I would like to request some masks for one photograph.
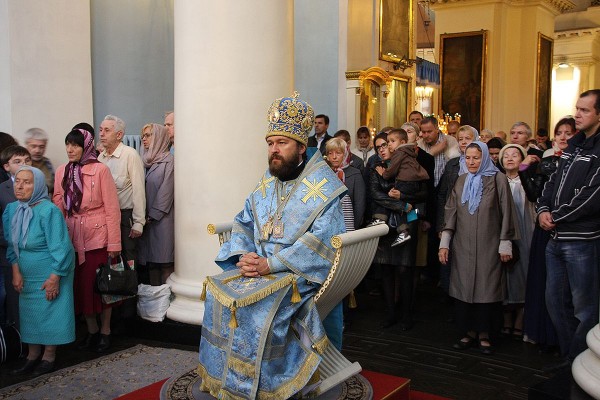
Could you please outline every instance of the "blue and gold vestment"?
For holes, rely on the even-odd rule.
[[[345,231],[340,199],[346,193],[346,188],[317,152],[308,162],[300,176],[293,181],[281,182],[267,171],[262,177],[253,193],[246,199],[244,210],[235,217],[230,240],[221,247],[215,262],[226,272],[208,279],[198,370],[203,382],[203,389],[219,399],[286,399],[303,389],[315,374],[328,341],[312,298],[326,278],[334,260],[335,252],[330,242],[332,237]],[[258,278],[239,277],[237,264],[240,256],[253,251],[262,257],[267,257],[272,274]],[[283,232],[277,233],[265,228],[273,218],[280,220]]]

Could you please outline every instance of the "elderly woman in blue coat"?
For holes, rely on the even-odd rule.
[[[13,271],[13,286],[19,294],[19,305],[21,336],[23,342],[29,344],[29,352],[27,357],[18,368],[11,371],[12,375],[27,374],[40,375],[53,371],[57,345],[73,342],[75,337],[74,303],[73,296],[74,252],[62,213],[49,199],[44,175],[39,169],[23,165],[16,174],[14,181],[14,190],[17,201],[9,204],[3,215],[3,221],[5,228],[5,237],[9,245],[7,249],[7,259],[11,262]]]

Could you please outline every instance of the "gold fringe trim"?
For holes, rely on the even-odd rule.
[[[203,288],[200,297],[200,301],[205,301],[206,299],[206,293],[207,283],[207,279],[205,279],[203,283]]]
[[[208,288],[218,302],[227,308],[231,308],[235,304],[236,307],[244,307],[255,303],[282,289],[283,288],[290,285],[294,279],[294,275],[290,274],[276,281],[275,281],[259,291],[241,299],[233,299],[219,287],[214,282],[209,276],[208,279]],[[232,278],[222,282],[226,283],[237,278]]]
[[[236,308],[235,303],[234,301],[232,305],[230,308],[231,316],[230,321],[228,326],[232,329],[236,329],[238,326],[236,315]]]
[[[247,363],[241,360],[231,356],[228,357],[227,367],[253,379],[255,378],[255,365]]]
[[[292,285],[293,291],[291,298],[291,303],[297,303],[301,301],[301,296],[300,296],[297,284],[297,281],[295,277],[294,277],[292,281]]]
[[[202,380],[200,390],[204,392],[208,392],[214,397],[224,400],[247,400],[243,398],[233,395],[227,391],[222,389],[221,381],[211,377],[200,363],[196,371]]]
[[[308,381],[310,381],[313,375],[312,370],[320,363],[319,356],[311,352],[296,376],[272,392],[269,392],[258,390],[257,399],[262,400],[276,400],[287,399],[305,387]]]
[[[274,391],[270,392],[263,391],[259,389],[257,395],[257,399],[262,400],[277,400],[286,399],[303,389],[307,384],[312,383],[316,379],[320,379],[320,373],[318,367],[313,374],[312,370],[320,363],[319,356],[311,352],[296,376]],[[222,385],[221,381],[211,377],[203,366],[199,364],[196,371],[202,380],[200,391],[208,392],[213,396],[219,399],[230,400],[244,400],[241,398],[233,395],[227,391],[222,389]]]
[[[357,303],[355,295],[354,290],[352,290],[349,295],[348,303],[348,307],[351,309],[356,309],[357,307]]]
[[[329,340],[325,334],[322,339],[312,345],[312,347],[317,353],[321,355],[324,354],[330,343]]]

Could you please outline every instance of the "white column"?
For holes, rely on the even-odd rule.
[[[600,326],[597,325],[589,331],[586,338],[589,349],[577,356],[573,363],[572,370],[573,377],[579,386],[586,392],[596,399],[600,398]]]
[[[346,107],[346,111],[345,113],[346,117],[345,121],[340,119],[340,122],[345,125],[351,136],[352,140],[352,148],[358,148],[358,143],[356,139],[356,132],[359,126],[360,106],[360,96],[356,94],[360,87],[359,80],[352,80],[347,80],[345,85],[346,89],[346,102],[345,100]]]
[[[265,140],[268,107],[275,98],[291,95],[293,91],[293,0],[264,0],[259,3],[233,0],[176,0],[174,7],[175,68],[175,216],[176,258],[175,271],[168,280],[175,297],[167,313],[168,318],[189,324],[202,324],[204,305],[199,299],[204,278],[220,271],[214,262],[218,249],[218,239],[207,234],[206,226],[210,223],[232,220],[236,213],[242,209],[246,197],[254,188],[267,164],[267,151]]]

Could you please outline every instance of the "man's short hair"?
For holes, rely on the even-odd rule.
[[[520,121],[517,122],[512,125],[511,130],[519,126],[521,126],[525,127],[527,134],[528,138],[531,138],[532,134],[532,131],[530,127],[527,123]]]
[[[113,121],[114,123],[114,128],[115,132],[122,131],[124,135],[125,133],[125,128],[126,126],[124,121],[120,118],[116,116],[112,115],[108,115],[104,117],[104,120]]]
[[[174,111],[170,110],[172,111],[167,111],[164,113],[164,117],[166,117],[171,114],[174,114]]]
[[[349,132],[346,130],[338,130],[334,135],[333,137],[335,138],[340,137],[344,139],[346,143],[351,141],[351,137]]]
[[[495,137],[491,139],[486,143],[488,148],[493,148],[502,149],[505,145],[505,144],[500,138],[496,137]]]
[[[381,132],[388,133],[393,129],[395,128],[391,126],[386,126],[384,127],[379,131]]]
[[[422,119],[424,118],[424,116],[420,111],[414,110],[412,111],[411,111],[409,115],[409,120],[410,118],[410,116],[415,114],[419,114]]]
[[[2,165],[8,163],[10,159],[14,156],[30,156],[30,152],[24,147],[19,145],[12,145],[3,150],[0,154],[0,161]]]
[[[423,118],[422,122],[421,120],[421,125],[428,123],[429,123],[433,124],[435,128],[438,128],[438,122],[437,118],[430,116]]]
[[[324,119],[325,124],[328,125],[329,125],[329,118],[328,116],[323,114],[320,114],[315,116],[315,121],[317,118],[321,118]]]
[[[408,136],[407,132],[403,129],[399,128],[394,128],[388,133],[388,137],[394,135],[396,136],[402,141],[408,142]]]
[[[39,140],[47,142],[49,137],[45,130],[44,130],[40,128],[31,128],[26,131],[24,135],[25,143],[26,143],[30,140]]]
[[[547,137],[548,135],[548,131],[544,128],[539,128],[537,131],[537,136],[540,137]]]
[[[594,107],[597,114],[600,114],[600,89],[593,89],[585,91],[579,95],[580,98],[586,97],[591,95],[595,95],[595,98]]]

